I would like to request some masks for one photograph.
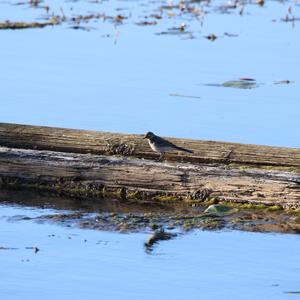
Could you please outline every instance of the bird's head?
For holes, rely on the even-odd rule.
[[[152,140],[155,135],[153,135],[155,134],[151,132],[147,132],[143,138],[146,139]]]

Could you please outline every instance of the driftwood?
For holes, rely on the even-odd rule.
[[[35,126],[0,123],[0,146],[5,146],[15,148],[46,150],[77,153],[88,153],[104,155],[113,155],[132,156],[140,158],[156,158],[159,156],[152,151],[148,145],[147,141],[142,139],[143,135],[131,135],[103,132],[80,130]],[[169,138],[167,139],[179,146],[185,147],[194,151],[194,155],[187,155],[183,153],[169,153],[168,160],[183,161],[198,163],[206,162],[209,163],[223,163],[227,164],[232,163],[262,166],[289,167],[300,169],[300,149],[251,145],[234,143]]]
[[[178,199],[199,202],[210,200],[272,205],[277,205],[287,208],[300,208],[300,149],[294,149],[204,141],[168,139],[178,145],[193,150],[194,154],[176,152],[167,154],[168,161],[161,162],[153,160],[159,156],[151,150],[146,141],[142,139],[142,135],[127,135],[55,128],[7,124],[0,124],[0,184],[5,185],[25,186],[39,189],[44,188],[80,197],[103,197],[112,196],[124,199],[150,199],[172,201]]]

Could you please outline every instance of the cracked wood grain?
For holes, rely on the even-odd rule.
[[[149,147],[148,143],[142,139],[143,135],[134,135],[113,133],[70,129],[56,128],[40,126],[20,125],[16,124],[0,123],[0,146],[4,146],[17,148],[47,150],[56,151],[78,153],[89,153],[101,155],[119,155],[151,159],[159,157]],[[171,161],[179,161],[198,163],[215,163],[263,166],[290,168],[300,171],[300,149],[252,145],[222,142],[167,138],[169,140],[179,146],[192,150],[194,154],[188,154],[175,151],[167,154],[167,159]]]
[[[75,194],[79,191],[86,190],[90,197],[94,192],[95,197],[99,197],[104,189],[122,191],[122,197],[126,198],[131,193],[139,192],[141,196],[154,199],[160,195],[172,195],[181,200],[190,199],[202,201],[213,198],[233,202],[273,205],[279,205],[285,208],[300,208],[300,174],[296,172],[290,172],[275,170],[230,168],[223,164],[199,164],[184,162],[161,162],[130,157],[105,155],[70,153],[44,150],[20,149],[0,147],[0,177],[2,184],[18,182],[17,183],[24,186],[36,185],[61,190]]]

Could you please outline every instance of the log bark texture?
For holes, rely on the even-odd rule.
[[[37,126],[0,123],[0,146],[4,146],[16,148],[44,150],[78,153],[88,153],[104,155],[113,155],[117,154],[125,156],[131,156],[141,158],[157,158],[158,154],[154,153],[150,148],[146,140],[142,139],[143,135],[132,135],[113,133],[82,130],[67,129]],[[198,163],[222,163],[226,164],[235,163],[245,165],[288,167],[300,169],[300,149],[251,145],[235,143],[168,138],[167,139],[179,146],[192,150],[195,153],[189,154],[178,152],[172,152],[167,155],[168,160]]]
[[[159,155],[152,151],[142,135],[129,135],[67,129],[0,123],[0,185],[20,186],[38,188],[44,188],[80,197],[101,197],[114,196],[124,199],[145,199],[170,200],[179,199],[199,202],[214,199],[221,201],[273,205],[279,205],[285,208],[300,208],[300,149],[283,148],[208,141],[202,141],[167,138],[172,142],[179,146],[193,150],[193,154],[174,152],[167,155],[168,161],[159,162],[154,159]]]
[[[123,199],[131,198],[142,199],[174,200],[171,196],[180,199],[199,202],[214,198],[219,201],[273,205],[279,205],[285,208],[300,208],[300,174],[296,173],[255,169],[232,169],[220,164],[198,164],[170,162],[160,162],[143,159],[96,155],[78,154],[48,151],[16,149],[0,147],[0,172],[2,184],[13,184],[38,188],[43,187],[64,192],[71,195],[89,197],[106,197],[110,191],[114,191],[113,195]]]

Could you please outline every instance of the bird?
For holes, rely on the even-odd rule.
[[[183,148],[176,145],[156,135],[152,132],[147,132],[144,137],[144,139],[147,139],[152,150],[160,154],[159,159],[160,161],[164,156],[165,152],[175,150],[177,150],[189,153],[193,153],[193,151],[188,149]]]

